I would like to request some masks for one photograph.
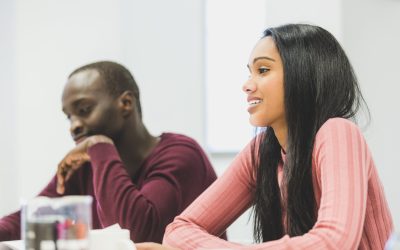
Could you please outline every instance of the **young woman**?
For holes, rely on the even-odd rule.
[[[363,99],[350,63],[340,45],[330,33],[319,27],[300,24],[290,25],[267,29],[251,53],[248,65],[250,76],[243,89],[247,96],[251,124],[258,127],[267,127],[235,159],[227,171],[167,227],[164,237],[164,245],[183,249],[382,249],[393,229],[393,225],[390,213],[371,153],[360,130],[352,121],[363,103]],[[257,244],[246,246],[222,240],[218,238],[236,218],[252,205],[254,210],[254,234]],[[163,249],[163,246],[142,244],[137,247],[144,249],[148,247]]]

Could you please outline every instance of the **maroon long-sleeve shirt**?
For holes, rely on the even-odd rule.
[[[102,228],[117,223],[123,228],[129,229],[131,233],[131,239],[137,242],[148,241],[161,242],[166,225],[185,208],[216,179],[216,175],[206,155],[199,145],[192,139],[186,136],[164,132],[159,143],[142,163],[138,172],[135,176],[129,176],[122,162],[114,145],[103,143],[96,144],[90,148],[88,152],[92,162],[81,167],[66,184],[66,190],[65,195],[91,195],[93,199],[92,215],[93,228]],[[20,238],[20,213],[19,211],[0,219],[0,241],[7,240],[15,240]],[[39,195],[51,197],[58,197],[56,190],[56,176]]]

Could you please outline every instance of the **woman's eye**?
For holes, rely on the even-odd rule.
[[[269,71],[269,69],[264,67],[262,67],[258,69],[259,73],[261,74],[265,73]]]

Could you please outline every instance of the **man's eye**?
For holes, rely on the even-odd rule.
[[[259,73],[262,74],[268,72],[270,69],[263,67],[262,67],[258,69]]]
[[[78,110],[80,116],[81,115],[85,115],[89,114],[91,110],[91,106],[85,106],[87,107],[83,107]]]

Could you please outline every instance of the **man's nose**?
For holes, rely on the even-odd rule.
[[[82,122],[78,119],[74,117],[70,117],[71,121],[70,132],[73,137],[79,135],[83,130],[83,126]]]

